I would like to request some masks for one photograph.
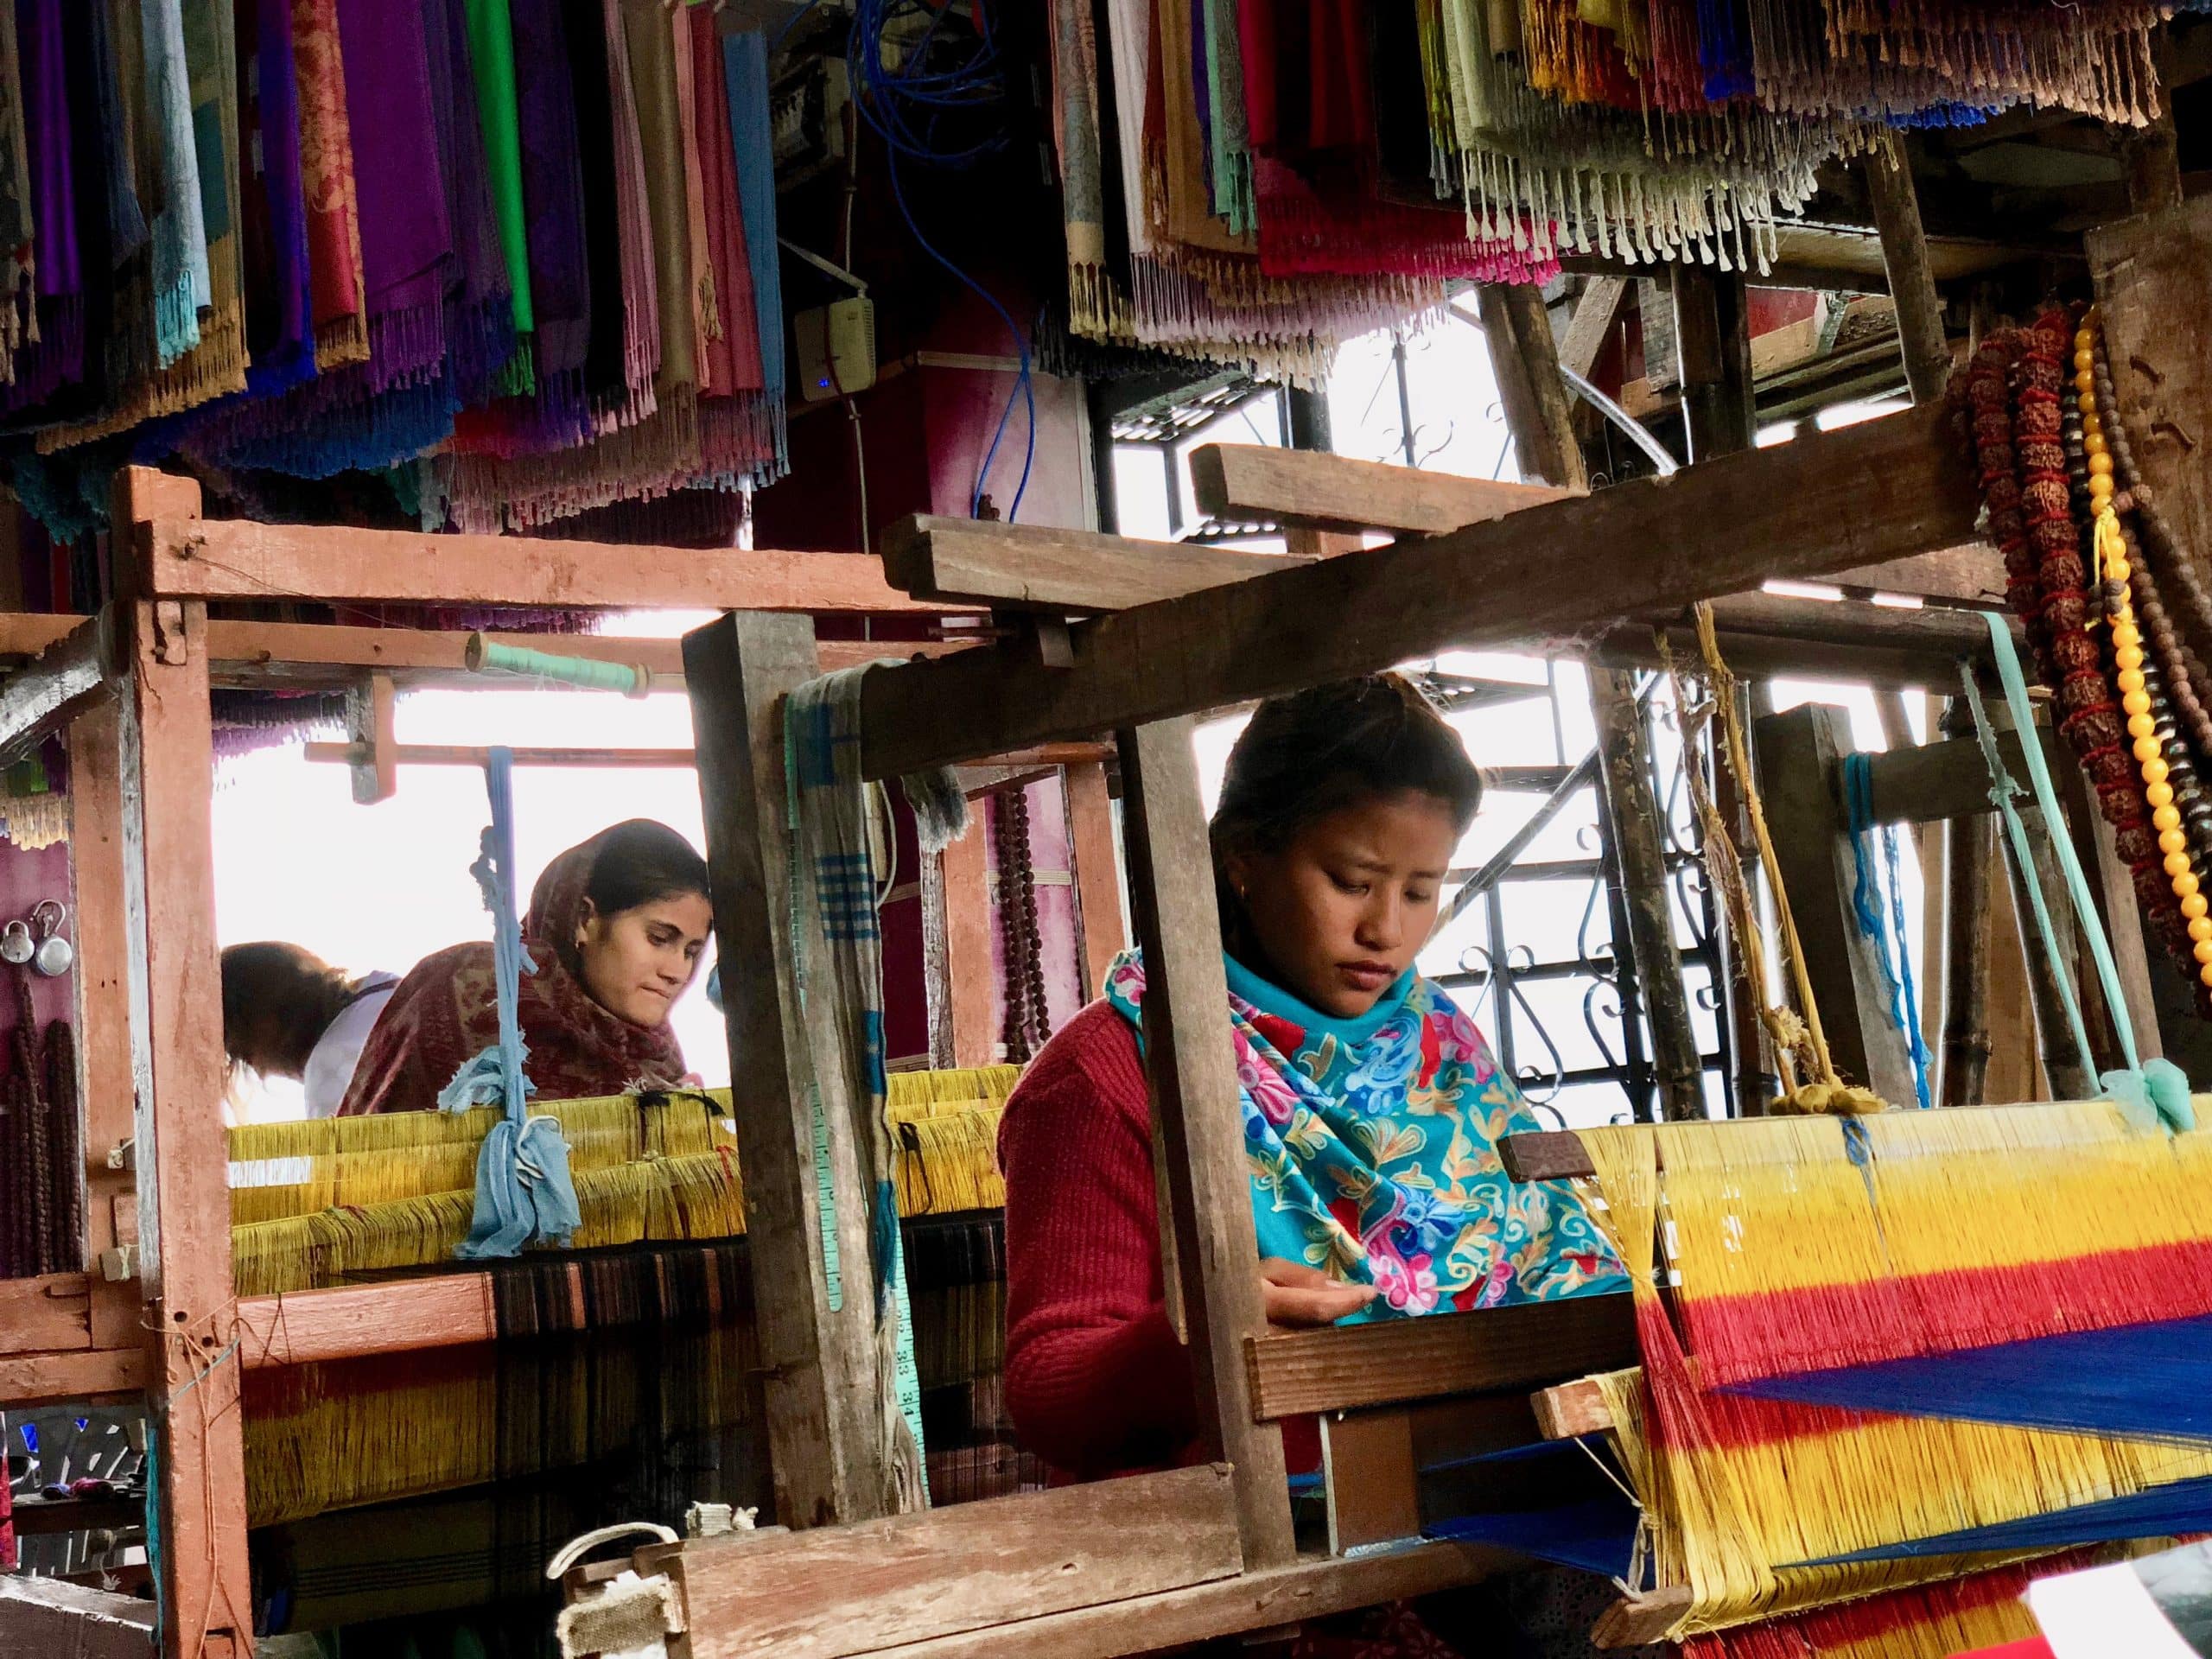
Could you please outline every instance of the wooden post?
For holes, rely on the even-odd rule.
[[[1746,296],[1741,273],[1721,275],[1695,265],[1675,266],[1672,274],[1674,319],[1691,460],[1700,462],[1751,448],[1755,433]]]
[[[1739,1116],[1763,1116],[1782,1090],[1780,1064],[1763,1015],[1770,990],[1766,985],[1750,982],[1742,949],[1724,924],[1720,932],[1722,971],[1719,988],[1730,1033],[1734,1076],[1730,1081],[1735,1112]],[[1714,797],[1757,912],[1764,886],[1764,874],[1750,817],[1748,792],[1730,766],[1717,760],[1714,768]],[[1749,731],[1753,718],[1751,690],[1739,683],[1733,690],[1738,721]],[[1716,739],[1713,749],[1717,758],[1723,745]]]
[[[148,1393],[159,1479],[157,1511],[163,1542],[157,1586],[164,1659],[241,1658],[252,1651],[253,1609],[246,1545],[245,1493],[222,1102],[226,1074],[212,875],[211,786],[213,764],[205,603],[148,599],[137,527],[148,517],[195,518],[200,493],[194,482],[132,467],[118,474],[112,505],[119,576],[130,588],[118,749],[141,1262],[147,1302]]]
[[[72,724],[67,734],[74,912],[78,1089],[83,1113],[87,1272],[90,1281],[92,1344],[99,1350],[120,1349],[142,1341],[142,1301],[136,1259],[139,1238],[134,1178],[122,1159],[110,1160],[135,1134],[130,1025],[130,934],[126,912],[119,709],[109,702],[92,709]]]
[[[862,1520],[883,1514],[887,1479],[876,1427],[878,1394],[867,1207],[849,1129],[822,1112],[791,944],[791,904],[782,697],[816,673],[813,631],[808,620],[735,612],[686,636],[683,654],[694,721],[717,942],[733,1067],[734,1107],[749,1220],[750,1252],[778,1518],[794,1529]]]
[[[1941,1103],[1948,1106],[1980,1104],[1986,1097],[1986,1086],[1992,1050],[1988,1014],[1991,954],[1990,865],[1994,849],[1995,814],[1984,812],[1946,819],[1942,832],[1943,899],[1942,973],[1943,1020],[1939,1077]],[[1956,740],[1972,736],[1972,720],[1961,698],[1948,700],[1941,726],[1943,737]]]
[[[1587,468],[1573,435],[1566,386],[1559,373],[1558,347],[1539,289],[1525,285],[1484,285],[1477,289],[1479,316],[1520,469],[1525,478],[1576,491],[1587,488]]]
[[[1907,148],[1902,135],[1891,130],[1881,137],[1866,156],[1863,168],[1896,315],[1904,371],[1913,402],[1920,404],[1941,397],[1952,367],[1941,300],[1934,278]]]
[[[1226,1021],[1227,996],[1212,866],[1188,716],[1119,733],[1132,898],[1146,967],[1145,1049],[1153,1099],[1155,1153],[1164,1180],[1163,1230],[1172,1230],[1175,1249],[1166,1259],[1179,1277],[1203,1439],[1211,1459],[1232,1464],[1245,1570],[1287,1565],[1295,1556],[1280,1428],[1254,1421],[1245,1340],[1265,1333],[1257,1248],[1235,1069]]]
[[[1858,927],[1851,903],[1856,866],[1840,801],[1841,760],[1853,748],[1847,712],[1834,706],[1813,704],[1759,720],[1755,729],[1765,810],[1783,881],[1806,957],[1807,970],[1834,1066],[1847,1083],[1863,1084],[1894,1106],[1913,1102],[1915,1088],[1906,1044],[1893,1025],[1876,946]]]
[[[996,1063],[1001,1029],[994,1016],[997,982],[993,952],[995,935],[988,876],[988,835],[983,820],[985,805],[974,803],[969,831],[939,854],[944,920],[944,956],[951,1065],[977,1068]]]
[[[1635,694],[1633,674],[1593,664],[1587,670],[1611,834],[1606,850],[1628,922],[1627,950],[1651,1033],[1662,1115],[1674,1120],[1703,1117],[1702,1068],[1674,930],[1658,802],[1652,785],[1647,737]],[[1478,290],[1485,336],[1522,470],[1556,487],[1586,488],[1587,469],[1573,430],[1554,336],[1537,289],[1487,286]],[[1623,1019],[1636,1020],[1639,1009],[1624,1006]]]
[[[1103,995],[1107,971],[1115,957],[1127,946],[1122,881],[1111,803],[1103,764],[1088,763],[1065,767],[1063,774],[1071,841],[1083,975],[1083,995],[1088,1001]]]
[[[1648,736],[1634,687],[1635,672],[1592,665],[1586,670],[1611,830],[1609,862],[1622,889],[1637,988],[1650,1031],[1660,1115],[1668,1121],[1694,1121],[1706,1116],[1701,1056],[1696,1041],[1681,969],[1656,795],[1652,786]],[[1636,1019],[1637,1008],[1624,1007],[1623,1018]]]

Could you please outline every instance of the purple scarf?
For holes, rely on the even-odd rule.
[[[572,377],[582,369],[588,343],[592,294],[584,238],[584,197],[577,116],[560,0],[511,0],[510,12],[513,41],[537,364],[541,376]]]
[[[14,0],[35,241],[35,285],[39,341],[18,352],[15,384],[0,390],[0,409],[12,413],[42,403],[64,385],[82,378],[85,338],[83,283],[77,232],[67,77],[65,65],[61,0]]]
[[[454,248],[437,146],[437,111],[431,92],[423,18],[419,6],[385,0],[337,0],[344,73],[351,121],[369,319],[371,359],[365,371],[368,391],[377,393],[429,379],[442,365],[446,351],[444,314],[447,287],[454,274]]]
[[[315,368],[311,280],[300,139],[298,88],[293,45],[293,14],[289,0],[236,0],[240,58],[250,59],[255,73],[240,76],[250,131],[241,134],[245,161],[256,165],[245,193],[245,315],[249,351],[248,395],[263,397],[314,378]]]

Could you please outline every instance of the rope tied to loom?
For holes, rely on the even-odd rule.
[[[1860,933],[1874,944],[1891,1020],[1905,1039],[1919,1109],[1927,1109],[1931,1104],[1929,1075],[1932,1057],[1923,1039],[1905,922],[1897,831],[1895,825],[1877,823],[1873,816],[1871,756],[1855,751],[1842,757],[1847,828],[1853,848],[1855,876],[1851,906]],[[1869,837],[1879,838],[1883,870],[1879,893]]]
[[[2067,836],[2049,833],[2071,903],[2090,952],[2126,1065],[2099,1075],[2099,1084],[2133,1127],[2145,1131],[2161,1126],[2177,1133],[2196,1128],[2189,1079],[2180,1068],[2163,1058],[2140,1059],[2111,946],[2071,840]],[[2017,863],[2025,872],[2037,925],[2074,1037],[2085,1063],[2092,1054],[2070,972],[2056,944],[2049,907],[2030,854],[2024,826],[2012,797],[2024,793],[2003,764],[1972,664],[1961,664],[1961,682],[1992,781],[1989,795],[2001,814]],[[2006,619],[1996,613],[1985,613],[1999,677],[2021,746],[2035,799],[2047,830],[2064,821],[2038,740],[2025,682]],[[2101,548],[2106,537],[2107,512],[2096,526]]]
[[[512,786],[512,750],[498,746],[488,752],[485,772],[492,820],[481,834],[480,857],[471,868],[493,920],[493,951],[499,1040],[465,1063],[437,1098],[441,1111],[461,1112],[482,1105],[501,1105],[506,1115],[486,1136],[478,1156],[474,1205],[468,1234],[455,1252],[463,1260],[513,1257],[532,1242],[566,1246],[582,1221],[569,1165],[569,1152],[557,1117],[530,1115],[526,1106],[533,1087],[524,1071],[528,1053],[518,1027],[519,979],[523,971],[537,972],[524,947],[515,900]]]
[[[1784,955],[1802,1013],[1768,1001],[1764,938],[1750,885],[1729,830],[1698,766],[1685,767],[1711,878],[1719,891],[1741,953],[1745,986],[1776,1047],[1785,1089],[1770,1109],[1785,1113],[1848,1115],[1886,1110],[1886,1103],[1870,1090],[1846,1084],[1834,1066],[1758,791],[1754,783],[1747,741],[1738,708],[1737,681],[1721,653],[1711,605],[1700,601],[1693,610],[1709,696],[1694,702],[1688,693],[1687,674],[1675,658],[1663,630],[1654,632],[1662,657],[1675,686],[1687,744],[1694,745],[1699,729],[1717,716],[1721,725],[1714,744],[1716,769],[1724,761],[1738,784],[1773,899]],[[1807,1082],[1794,1082],[1800,1070],[1811,1075]]]

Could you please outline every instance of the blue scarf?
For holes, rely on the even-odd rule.
[[[1359,1019],[1332,1019],[1224,957],[1260,1255],[1311,1265],[1351,1283],[1375,1283],[1382,1292],[1354,1320],[1462,1311],[1627,1288],[1618,1261],[1567,1182],[1516,1184],[1506,1178],[1496,1148],[1500,1136],[1541,1128],[1511,1079],[1498,1068],[1474,1022],[1437,986],[1409,969]],[[1145,974],[1138,954],[1120,957],[1108,976],[1107,999],[1140,1030]]]

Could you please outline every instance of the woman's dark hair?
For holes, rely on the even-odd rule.
[[[664,899],[695,893],[705,896],[710,893],[706,861],[680,834],[656,821],[638,819],[618,825],[607,832],[594,862],[585,891],[598,915],[608,918]]]
[[[234,945],[222,950],[220,963],[225,1049],[231,1061],[268,1075],[300,1077],[314,1048],[333,1020],[359,995],[359,981],[297,944],[266,940]]]
[[[1232,747],[1210,830],[1224,938],[1233,942],[1245,931],[1241,910],[1225,876],[1224,859],[1230,852],[1279,850],[1308,824],[1333,811],[1369,799],[1412,791],[1432,796],[1446,805],[1463,833],[1479,808],[1482,779],[1458,734],[1416,685],[1401,674],[1385,673],[1323,684],[1262,702]]]

